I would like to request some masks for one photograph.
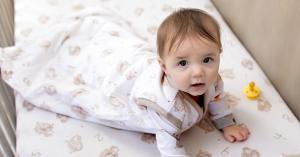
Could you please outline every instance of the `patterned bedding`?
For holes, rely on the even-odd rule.
[[[285,157],[300,156],[300,127],[299,123],[262,71],[246,50],[232,33],[210,1],[184,0],[163,1],[155,0],[151,1],[141,0],[124,1],[110,0],[91,0],[87,1],[73,0],[15,0],[16,18],[16,42],[32,42],[27,39],[43,31],[48,31],[51,24],[74,13],[94,8],[108,8],[122,16],[136,33],[154,48],[155,44],[155,33],[160,22],[173,10],[180,7],[196,7],[206,10],[217,19],[221,26],[223,49],[220,71],[225,84],[225,92],[228,97],[227,102],[231,107],[238,122],[246,124],[251,132],[250,138],[245,142],[232,144],[225,141],[218,130],[207,120],[202,121],[199,125],[194,127],[183,135],[182,142],[189,154],[196,157],[217,156],[231,156],[253,157],[262,156]],[[102,157],[133,156],[160,156],[155,144],[155,139],[153,135],[114,129],[97,124],[72,118],[38,108],[26,101],[20,94],[16,93],[17,121],[17,155],[21,157],[32,156],[36,157],[57,156],[97,156]],[[262,95],[256,100],[249,100],[243,94],[242,90],[250,81],[254,81],[262,90]]]

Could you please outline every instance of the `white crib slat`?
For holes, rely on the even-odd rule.
[[[1,16],[0,21],[0,46],[8,46],[13,44],[14,32],[14,26],[13,28],[14,22],[14,15],[13,0],[1,0],[0,3],[0,12]],[[4,28],[6,29],[3,29]]]
[[[0,98],[0,104],[1,102],[3,107],[2,107],[5,112],[6,115],[10,124],[14,131],[15,130],[16,130],[15,126],[17,125],[15,124],[16,120],[15,107],[14,100],[14,96],[12,94],[12,89],[9,88],[1,79],[0,84],[1,91]]]
[[[1,155],[3,156],[12,157],[15,153],[16,138],[15,135],[15,110],[13,98],[11,96],[9,86],[8,88],[0,78],[0,135],[1,141],[0,145],[1,149]]]
[[[4,132],[0,131],[0,157],[14,157],[16,153],[15,152],[14,148],[12,148],[7,140],[7,139],[3,133]],[[1,127],[3,127],[1,123],[0,124],[0,130],[4,129]]]
[[[15,110],[14,99],[12,91],[0,78],[0,157],[11,157],[15,156],[15,147],[16,143],[15,130],[16,130],[15,125],[16,118],[15,117]],[[9,46],[13,44],[14,32],[14,9],[13,0],[0,0],[0,16],[1,14],[0,23],[0,46]]]

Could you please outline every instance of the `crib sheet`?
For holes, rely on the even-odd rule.
[[[80,11],[92,7],[108,7],[119,13],[137,33],[155,48],[155,34],[158,26],[163,19],[175,9],[181,7],[194,7],[206,10],[217,19],[221,26],[223,49],[220,72],[225,84],[225,91],[228,97],[227,102],[233,110],[234,115],[239,123],[245,123],[251,131],[250,138],[246,142],[232,144],[225,141],[219,131],[215,129],[209,121],[205,120],[185,133],[182,138],[182,142],[189,154],[198,157],[222,156],[235,157],[239,156],[246,157],[261,157],[265,156],[282,157],[300,156],[300,127],[299,122],[291,112],[257,64],[233,34],[209,0],[178,0],[166,1],[154,0],[150,1],[144,0],[119,1],[114,0],[15,0],[16,42],[26,41],[28,37],[46,30],[56,20],[68,15],[68,13]],[[17,122],[17,157],[48,157],[52,156],[73,157],[78,156],[116,157],[120,156],[141,157],[151,157],[160,156],[155,144],[155,139],[153,135],[115,129],[84,121],[74,119],[38,108],[29,103],[16,92]],[[249,100],[243,95],[242,91],[249,81],[254,81],[262,90],[262,96],[257,100]]]

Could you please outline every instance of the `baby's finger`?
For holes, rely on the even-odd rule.
[[[248,131],[240,131],[240,133],[242,137],[242,141],[243,141],[247,139],[249,134],[248,135]]]
[[[235,135],[235,139],[238,141],[243,141],[244,139],[243,135],[239,132],[240,133],[236,133]]]
[[[241,129],[240,133],[241,131],[242,133],[242,134],[245,138],[245,134],[247,137],[250,133],[248,128],[245,124],[241,124],[239,125]]]
[[[243,141],[247,139],[248,137],[248,133],[247,132],[243,132],[241,131],[240,133],[241,137],[240,141]]]
[[[244,129],[249,130],[247,126],[248,125],[246,125],[242,123],[242,124],[237,125]]]
[[[228,135],[224,137],[226,138],[225,139],[230,142],[232,143],[236,141],[234,140],[236,140],[234,136]]]

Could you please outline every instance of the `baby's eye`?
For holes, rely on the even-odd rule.
[[[185,60],[180,60],[182,61],[179,61],[177,65],[180,66],[185,66],[189,63]]]
[[[213,58],[211,57],[207,57],[203,59],[203,63],[209,63],[213,61]]]

